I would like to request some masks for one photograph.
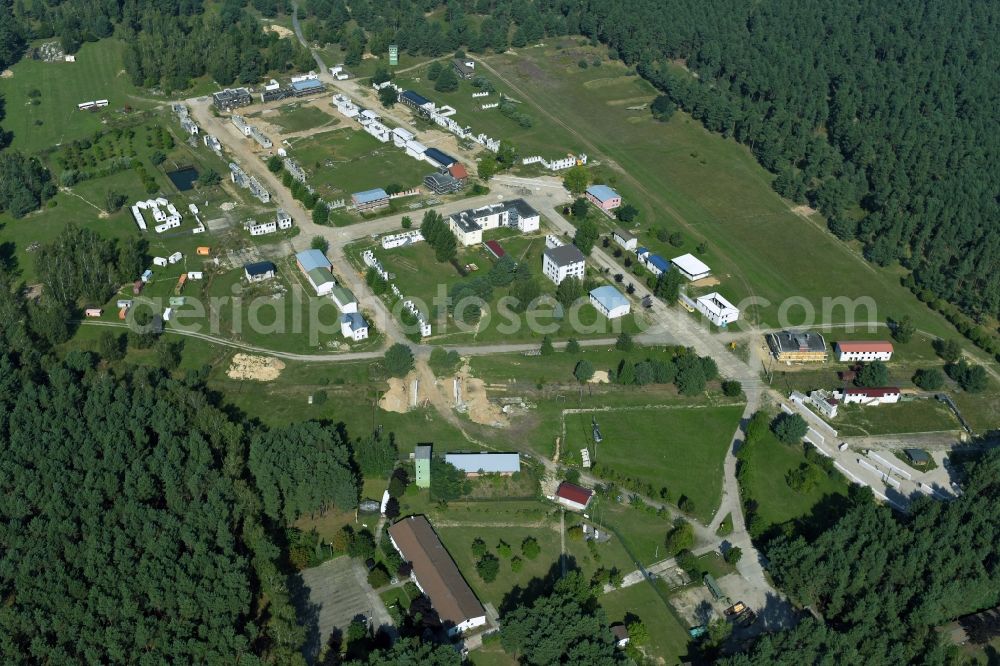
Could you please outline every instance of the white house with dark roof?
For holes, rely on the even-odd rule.
[[[521,198],[509,201],[492,204],[473,209],[468,209],[448,216],[449,227],[463,247],[483,243],[482,232],[502,227],[514,228],[523,233],[538,231],[541,216]]]
[[[543,252],[543,274],[558,285],[565,279],[571,277],[583,280],[585,269],[585,258],[583,254],[575,245],[567,244],[547,249]]]
[[[635,251],[637,248],[638,239],[636,235],[624,230],[619,229],[615,229],[612,234],[613,239],[618,245],[626,250]]]

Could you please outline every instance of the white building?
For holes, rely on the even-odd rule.
[[[341,286],[335,286],[330,291],[329,295],[340,311],[344,314],[358,313],[359,309],[357,299],[351,291]]]
[[[844,404],[859,404],[869,406],[898,403],[901,394],[899,389],[894,387],[879,387],[877,388],[849,388],[844,391],[843,400]]]
[[[624,230],[616,229],[612,235],[614,241],[621,247],[626,250],[634,252],[637,248],[638,241],[637,236]]]
[[[837,416],[839,402],[835,394],[825,390],[819,389],[810,392],[808,398],[811,405],[824,416],[831,419]]]
[[[135,221],[140,230],[145,231],[147,230],[147,226],[138,204],[131,207],[131,211]]]
[[[171,265],[177,263],[182,260],[183,256],[182,253],[178,251],[168,256],[168,261]]]
[[[265,149],[269,149],[273,146],[271,139],[264,134],[260,129],[254,126],[250,126],[250,134],[255,141]]]
[[[427,147],[415,140],[406,141],[405,150],[406,155],[418,160],[423,160]]]
[[[582,252],[575,245],[568,244],[546,249],[543,254],[543,273],[558,286],[565,278],[574,277],[582,280],[584,276],[585,258]]]
[[[381,238],[381,242],[383,249],[392,249],[417,242],[423,241],[424,237],[418,228],[397,234],[392,234],[386,235]]]
[[[893,346],[891,342],[885,341],[841,341],[835,343],[835,351],[840,362],[862,361],[867,362],[876,360],[889,361],[893,353]]]
[[[539,227],[540,215],[522,199],[508,201],[467,210],[448,216],[449,226],[461,244],[467,246],[482,243],[482,232],[504,226],[514,228],[523,233],[537,231]]]
[[[152,258],[152,263],[156,266],[164,267],[168,265],[168,259],[164,257],[156,256]]]
[[[363,125],[363,130],[383,143],[389,142],[392,136],[392,131],[384,124],[377,120],[371,120]]]
[[[690,281],[695,281],[709,276],[711,271],[709,267],[691,254],[685,254],[670,260],[673,265],[684,277]]]
[[[259,222],[251,218],[244,221],[244,228],[249,232],[251,236],[259,236],[277,232],[277,222],[274,220]]]
[[[397,127],[392,130],[392,137],[394,145],[401,148],[405,147],[407,143],[415,138],[414,134],[400,127]]]
[[[344,337],[356,341],[367,339],[368,335],[368,324],[358,312],[346,313],[341,316],[341,332]]]
[[[276,222],[278,230],[285,230],[290,229],[293,225],[293,220],[290,214],[281,208],[278,208],[276,214]]]
[[[332,103],[338,111],[340,113],[349,118],[356,118],[360,113],[360,108],[349,98],[342,94],[337,94],[332,98]]]
[[[695,305],[696,309],[706,316],[713,325],[723,327],[738,320],[740,311],[717,292],[715,292],[699,297],[695,301]]]
[[[251,126],[247,124],[244,117],[235,113],[230,119],[233,124],[245,137],[249,137],[251,133]]]
[[[603,315],[609,319],[619,318],[628,314],[631,308],[629,300],[615,288],[609,285],[605,285],[591,290],[589,296],[591,304]]]

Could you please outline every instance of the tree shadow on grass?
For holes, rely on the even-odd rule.
[[[550,567],[547,573],[541,577],[535,577],[523,586],[518,585],[511,589],[504,597],[498,609],[501,616],[519,607],[532,605],[537,599],[552,592],[556,582],[562,578],[563,570],[563,563],[557,559]],[[567,572],[578,568],[574,557],[566,555],[565,567]]]

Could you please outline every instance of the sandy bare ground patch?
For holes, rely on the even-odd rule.
[[[282,26],[274,24],[264,26],[264,32],[273,32],[279,36],[279,38],[286,38],[290,37],[294,34],[292,30]]]
[[[508,425],[508,420],[499,407],[489,400],[484,381],[476,378],[466,375],[460,377],[462,384],[462,399],[468,409],[469,416],[472,421],[479,424],[503,427]]]
[[[14,72],[10,69],[4,69],[0,74],[0,78],[11,78],[14,76]]]
[[[701,287],[707,287],[714,286],[720,284],[720,280],[713,276],[709,276],[692,282],[691,286],[696,288]]]
[[[281,372],[285,368],[285,364],[277,358],[238,353],[233,358],[227,373],[228,377],[239,380],[272,381],[278,378]]]
[[[791,211],[796,214],[801,216],[808,217],[813,215],[817,213],[817,210],[807,205],[799,205],[792,207]]]
[[[588,380],[589,383],[598,384],[606,383],[610,383],[609,375],[608,371],[602,370],[598,370],[600,371],[595,371],[594,375]]]
[[[642,96],[610,100],[606,100],[605,104],[609,106],[615,107],[637,105],[641,105],[643,109],[652,101],[653,97],[648,95]]]

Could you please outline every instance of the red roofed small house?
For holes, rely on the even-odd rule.
[[[584,511],[593,495],[592,490],[564,481],[559,486],[555,494],[555,498],[556,502],[573,510],[580,511]]]

